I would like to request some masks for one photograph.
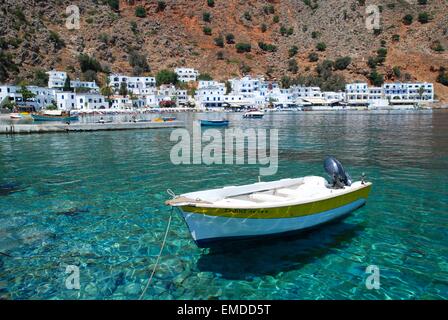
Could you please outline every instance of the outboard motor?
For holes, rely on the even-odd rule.
[[[351,177],[346,172],[343,167],[341,163],[335,158],[331,156],[325,159],[324,163],[324,167],[331,180],[329,182],[334,188],[341,189],[347,186],[351,186],[352,182]]]

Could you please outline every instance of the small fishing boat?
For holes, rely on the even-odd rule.
[[[38,114],[31,114],[31,118],[32,117],[34,121],[60,121],[65,122],[76,121],[80,120],[78,116],[70,116],[70,114],[63,112],[59,110],[47,110],[43,112]]]
[[[228,126],[229,124],[229,120],[224,120],[224,119],[222,120],[200,120],[201,126],[205,126],[220,127]]]
[[[347,215],[366,204],[372,183],[363,181],[353,182],[340,163],[334,157],[328,157],[325,161],[324,166],[330,178],[330,183],[323,177],[311,176],[293,179],[287,179],[271,182],[263,182],[242,186],[235,186],[184,194],[166,202],[170,206],[179,208],[183,218],[188,226],[192,237],[199,247],[211,247],[222,242],[263,237],[279,236],[314,228]]]
[[[163,119],[162,117],[163,121],[167,122],[171,122],[176,120],[176,117],[163,117]]]
[[[10,119],[15,120],[19,120],[23,118],[24,117],[20,114],[16,113],[11,113],[10,115]]]
[[[253,110],[255,111],[250,111],[244,114],[243,117],[243,118],[247,118],[260,119],[264,117],[264,112]]]

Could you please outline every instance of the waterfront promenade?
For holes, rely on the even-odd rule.
[[[122,122],[100,123],[87,123],[65,124],[52,124],[48,123],[44,124],[10,124],[0,125],[0,134],[22,134],[43,133],[66,132],[77,132],[100,131],[123,130],[151,129],[172,128],[184,127],[184,123],[181,121],[159,122],[147,122]]]

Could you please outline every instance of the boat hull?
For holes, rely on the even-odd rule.
[[[265,209],[220,209],[189,207],[181,207],[183,217],[196,244],[200,247],[211,247],[224,242],[246,239],[253,239],[286,235],[314,228],[341,218],[365,205],[370,190],[370,186],[354,192],[318,202],[286,207]]]
[[[31,115],[34,121],[56,121],[61,122],[74,121],[78,121],[79,119],[79,117],[77,116],[65,117],[53,117],[37,115]]]
[[[201,120],[201,126],[206,127],[224,127],[229,125],[229,121],[215,121]]]

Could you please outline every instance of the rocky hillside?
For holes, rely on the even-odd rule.
[[[101,82],[107,72],[122,72],[140,74],[155,74],[162,69],[180,66],[190,66],[221,80],[247,73],[260,74],[286,82],[317,83],[329,89],[337,88],[345,81],[360,80],[378,84],[382,81],[413,80],[437,82],[436,92],[439,99],[448,101],[447,74],[444,67],[448,68],[448,3],[444,0],[343,0],[266,0],[262,1],[242,0],[75,0],[2,0],[0,7],[0,82],[13,82],[23,80],[39,83],[39,71],[51,68],[68,71],[73,78],[97,79]],[[66,8],[74,3],[80,8],[80,29],[70,30],[65,26],[68,16]],[[371,5],[377,5],[380,17],[379,28],[366,28],[366,9]],[[81,68],[78,56],[82,53],[94,58]]]

